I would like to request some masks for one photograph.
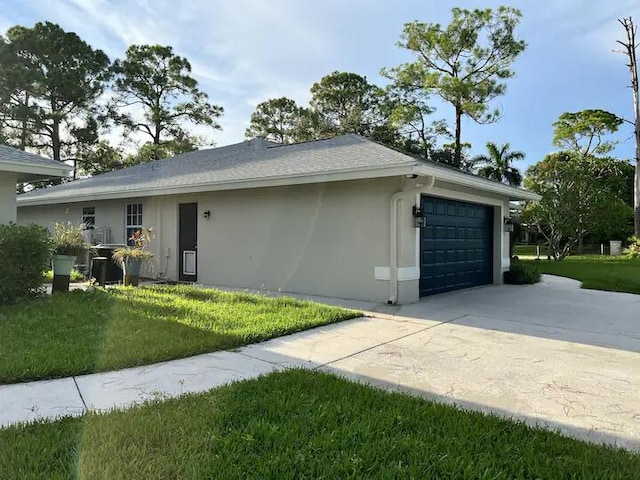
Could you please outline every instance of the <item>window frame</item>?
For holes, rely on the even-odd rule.
[[[125,242],[128,246],[132,246],[134,244],[130,239],[135,232],[143,229],[143,202],[126,203],[124,215],[125,217]]]
[[[96,225],[96,219],[95,206],[83,206],[82,208],[81,223],[87,227],[87,229],[94,229]],[[86,220],[91,219],[91,222]],[[89,209],[92,212],[88,212]]]

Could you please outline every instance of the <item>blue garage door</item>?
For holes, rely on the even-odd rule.
[[[421,262],[420,295],[424,296],[491,283],[493,275],[492,268],[493,246],[492,236],[493,226],[493,208],[488,206],[423,196],[421,205],[427,216],[427,226],[421,229]]]

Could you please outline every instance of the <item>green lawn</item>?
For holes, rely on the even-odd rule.
[[[542,273],[567,277],[581,281],[583,288],[632,293],[640,294],[640,259],[629,259],[625,257],[617,257],[593,255],[585,256],[571,256],[559,262],[544,260],[536,261],[527,259],[521,261],[535,266]]]
[[[180,286],[176,287],[123,288],[91,292],[75,291],[0,309],[0,384],[110,370],[184,357],[201,353],[232,348],[358,316],[357,312],[286,298],[277,298],[241,293],[231,293]]]
[[[430,402],[396,393],[387,393],[322,373],[294,370],[216,389],[210,392],[147,405],[127,411],[88,415],[82,418],[12,427],[0,431],[0,478],[92,479],[301,478],[426,478],[486,479],[519,478],[578,478],[619,479],[636,478],[640,469],[640,456],[618,449],[588,444],[526,425]]]
[[[513,250],[514,254],[514,255],[523,256],[535,256],[537,252],[537,246],[535,245],[515,245]],[[544,249],[542,251],[544,254]]]

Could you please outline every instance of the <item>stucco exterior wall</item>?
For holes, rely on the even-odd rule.
[[[401,186],[401,178],[328,183],[299,186],[166,197],[161,200],[161,247],[164,253],[169,249],[172,255],[177,251],[178,207],[180,203],[198,202],[198,281],[205,284],[230,286],[379,301],[386,301],[388,285],[374,278],[374,266],[388,263],[389,199]],[[175,278],[176,259],[170,262],[169,275]],[[206,210],[212,212],[209,219],[203,218]]]
[[[389,299],[390,199],[399,191],[414,188],[422,179],[414,180],[400,177],[382,179],[350,181],[245,190],[177,195],[18,208],[18,222],[23,223],[35,222],[48,227],[54,221],[80,222],[82,206],[95,206],[97,226],[110,226],[112,234],[111,243],[123,243],[125,239],[125,212],[127,203],[142,203],[144,226],[154,228],[157,234],[151,247],[155,255],[152,269],[146,272],[150,276],[170,280],[178,280],[178,217],[179,203],[198,203],[198,284],[249,288],[385,302]],[[494,209],[494,283],[502,282],[502,271],[508,268],[508,234],[504,234],[502,218],[508,210],[508,199],[437,181],[434,185],[403,194],[398,204],[398,303],[409,303],[419,300],[420,259],[419,254],[419,232],[413,225],[412,209],[422,194],[492,205]],[[210,219],[204,217],[204,211],[211,211]]]
[[[9,172],[0,171],[0,224],[4,224],[16,221],[16,192],[17,174]]]

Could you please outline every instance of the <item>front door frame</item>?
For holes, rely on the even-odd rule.
[[[198,262],[198,202],[185,202],[178,204],[178,220],[177,224],[178,242],[177,256],[178,264],[178,273],[177,277],[179,282],[197,282],[198,274],[197,268]],[[195,231],[194,244],[185,245],[187,239],[183,239],[182,231],[182,213],[183,207],[193,207],[194,211],[193,220],[193,227]],[[187,255],[193,255],[194,259],[194,275],[185,274],[184,269],[185,251]]]

